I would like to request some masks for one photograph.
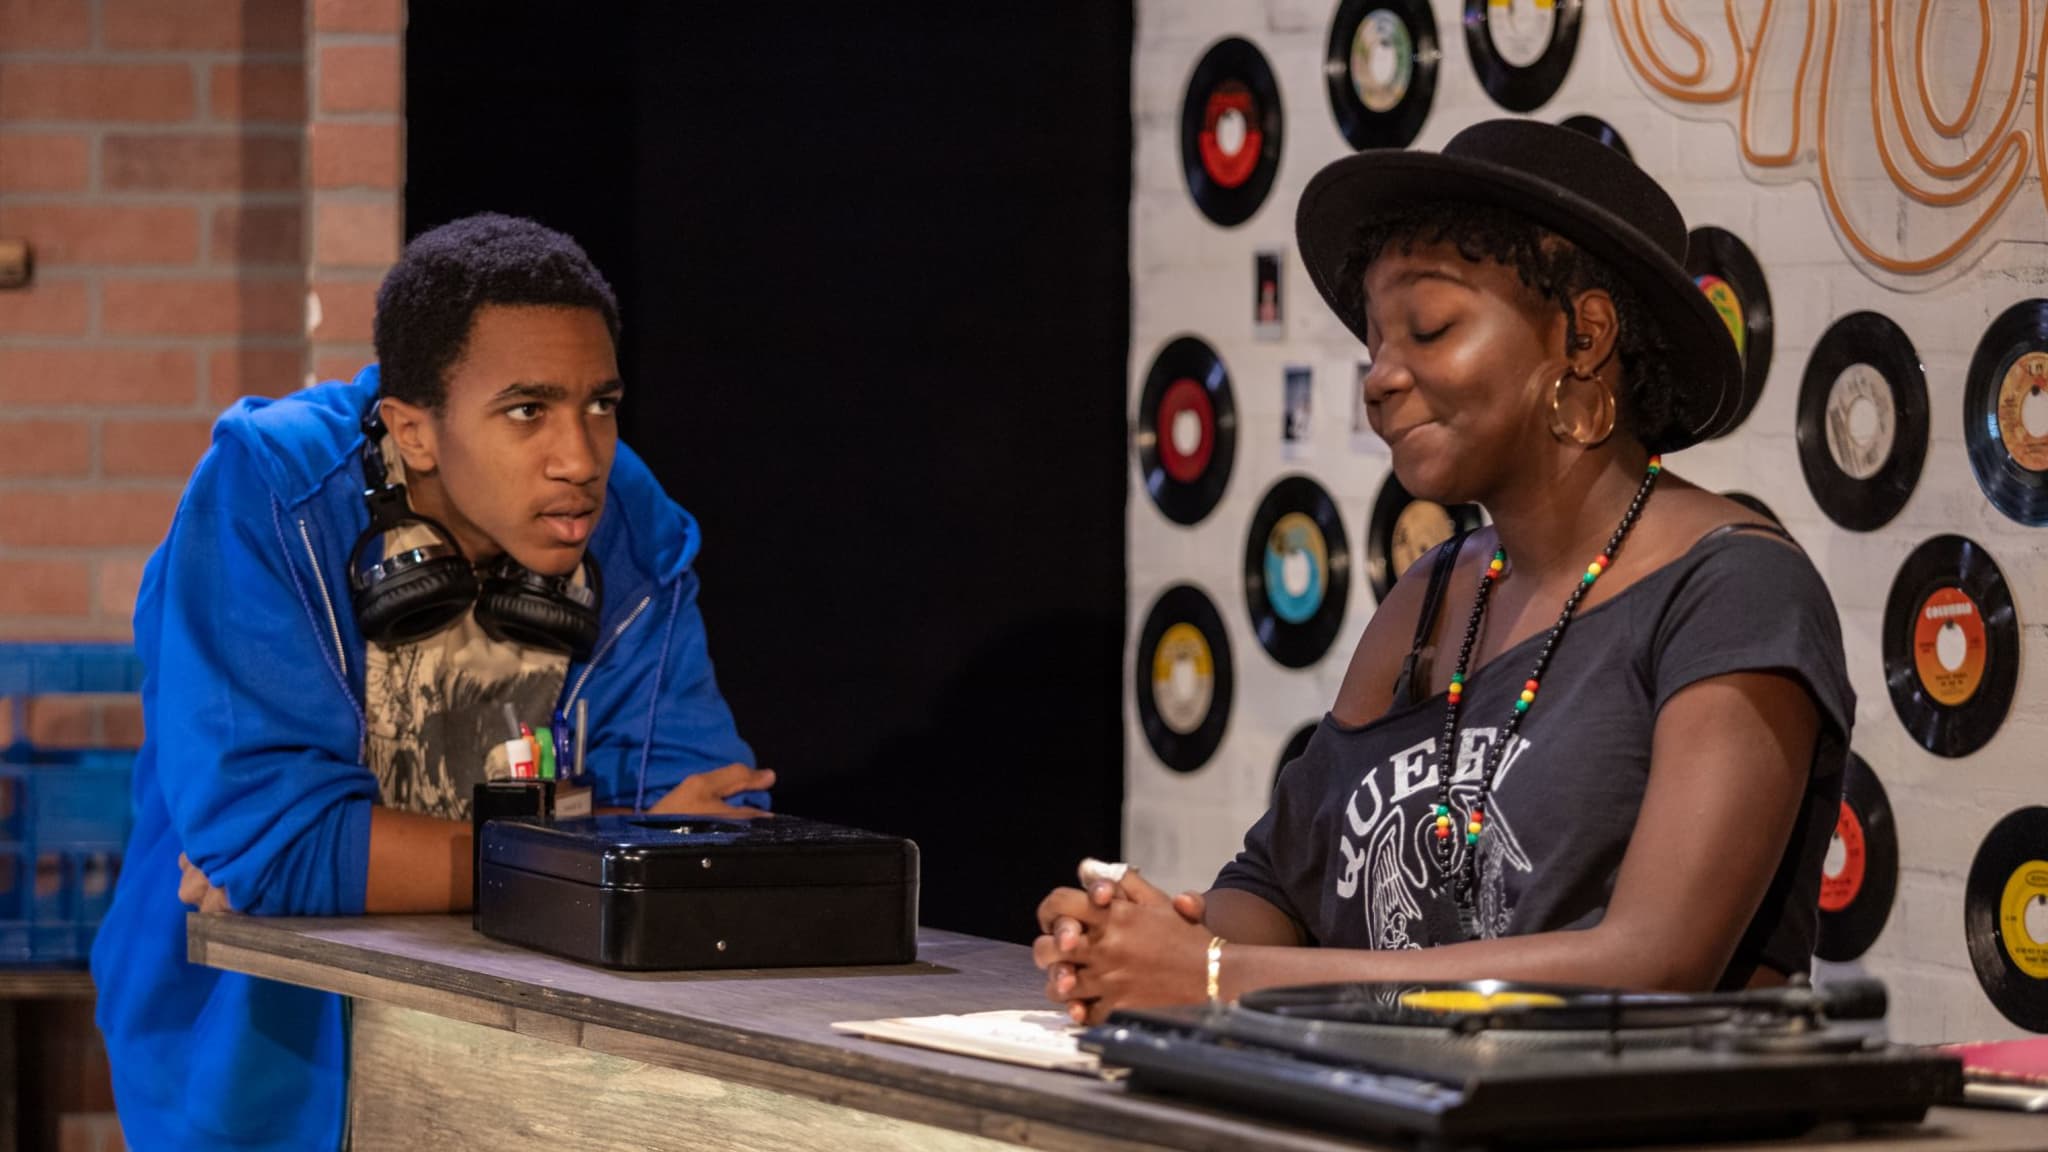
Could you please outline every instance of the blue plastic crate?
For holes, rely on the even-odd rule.
[[[0,966],[83,964],[110,901],[131,825],[132,750],[41,749],[27,742],[26,703],[30,697],[63,694],[136,692],[143,672],[131,649],[124,645],[0,644],[0,695],[12,699],[16,739],[0,753]]]

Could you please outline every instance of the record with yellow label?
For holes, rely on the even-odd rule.
[[[1511,111],[1525,113],[1535,110],[1555,95],[1570,70],[1579,36],[1582,0],[1465,0],[1464,21],[1468,51],[1481,84],[1497,104]]]
[[[1151,607],[1140,634],[1135,656],[1135,693],[1140,725],[1154,753],[1171,769],[1191,773],[1210,760],[1222,738],[1232,702],[1233,681],[1231,653],[1221,618],[1211,599],[1193,584],[1179,584],[1165,590]]]
[[[1366,575],[1376,601],[1383,602],[1396,582],[1416,561],[1457,533],[1474,531],[1485,523],[1484,512],[1474,503],[1446,506],[1413,497],[1391,471],[1382,483],[1366,528]]]
[[[1747,418],[1761,396],[1771,366],[1774,344],[1774,316],[1768,283],[1758,261],[1743,241],[1731,232],[1711,225],[1694,228],[1688,235],[1685,265],[1688,273],[1722,319],[1734,341],[1743,366],[1743,389],[1734,423],[1727,428],[1731,431]]]
[[[2048,300],[2033,299],[2009,307],[1988,327],[1973,356],[1964,392],[1964,437],[1971,465],[1981,489],[1998,510],[2014,520],[2030,526],[2048,526]]]
[[[1214,43],[1197,63],[1187,86],[1181,113],[1181,149],[1184,175],[1192,198],[1206,217],[1223,227],[1235,226],[1250,218],[1265,201],[1277,172],[1283,136],[1283,118],[1279,91],[1270,67],[1260,50],[1246,39],[1231,37]]]
[[[1944,535],[1926,540],[1908,556],[1893,581],[1884,612],[1882,645],[1887,687],[1897,716],[1921,746],[1941,756],[1963,757],[1981,748],[1997,730],[2011,705],[2018,671],[2019,629],[2010,593],[1998,565],[1980,545],[1962,536]]]
[[[1980,985],[2000,1012],[2015,1025],[2037,1032],[2048,1032],[2048,807],[2028,807],[2011,812],[1990,830],[1978,848],[1967,879],[1964,923],[1967,948]]]
[[[1245,598],[1255,634],[1271,657],[1289,668],[1307,667],[1325,656],[1343,621],[1350,581],[1350,558],[1346,536],[1334,501],[1323,487],[1304,475],[1283,477],[1268,490],[1253,516],[1244,552]]]

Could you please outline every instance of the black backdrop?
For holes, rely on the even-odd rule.
[[[1034,902],[1084,854],[1117,854],[1122,793],[1125,445],[1132,14],[1128,3],[877,5],[450,3],[413,4],[407,36],[407,221],[411,234],[483,208],[530,215],[579,237],[619,291],[624,315],[625,436],[705,529],[703,608],[722,685],[787,811],[909,835],[922,844],[925,922],[1013,940],[1029,936]]]

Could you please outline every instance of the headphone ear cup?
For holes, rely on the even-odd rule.
[[[575,659],[587,659],[595,647],[599,624],[596,608],[585,606],[529,582],[494,574],[485,577],[477,595],[477,620],[494,639],[571,653]]]
[[[355,590],[351,598],[364,639],[386,646],[408,643],[441,630],[461,615],[478,597],[476,574],[466,559],[456,556],[431,560],[391,576],[373,586]]]

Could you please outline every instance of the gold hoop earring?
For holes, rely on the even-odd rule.
[[[1586,427],[1566,419],[1562,410],[1562,386],[1567,379],[1596,381],[1596,377],[1582,376],[1568,369],[1559,374],[1553,385],[1548,428],[1555,439],[1584,448],[1597,447],[1612,435],[1616,422],[1616,409],[1612,393],[1604,387],[1596,387],[1597,400]]]

